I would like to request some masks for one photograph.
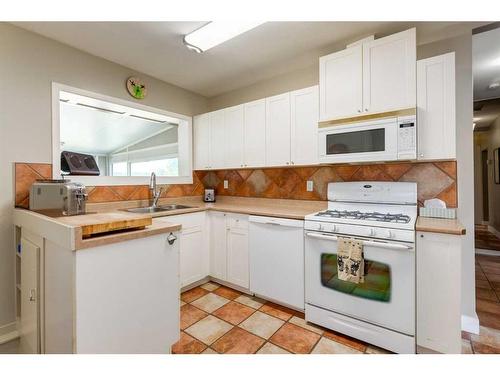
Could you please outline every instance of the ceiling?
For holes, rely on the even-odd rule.
[[[64,43],[92,54],[123,65],[207,97],[211,97],[256,83],[256,82],[317,64],[319,56],[344,48],[347,44],[372,34],[380,37],[415,26],[417,27],[417,39],[419,44],[454,36],[485,24],[484,23],[444,22],[268,22],[201,54],[188,50],[182,43],[183,36],[200,27],[206,22],[17,22],[16,25]]]
[[[494,82],[500,82],[500,27],[496,29],[473,35],[473,63],[474,85],[474,101],[500,97],[500,87],[491,90],[487,87]]]
[[[151,121],[147,121],[124,115],[92,109],[71,103],[65,103],[61,102],[60,109],[60,138],[63,150],[68,150],[77,152],[88,153],[95,155],[107,155],[133,143],[144,140],[157,134],[163,130],[172,129],[174,125],[167,123],[156,123]]]

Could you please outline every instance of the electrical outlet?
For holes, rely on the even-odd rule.
[[[228,189],[228,180],[224,180],[224,189]]]
[[[308,182],[307,180],[306,186],[306,190],[310,192],[313,191],[313,181],[309,180]]]

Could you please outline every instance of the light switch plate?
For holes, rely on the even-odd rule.
[[[224,180],[224,189],[228,189],[228,180]]]
[[[307,180],[306,186],[306,190],[310,192],[314,191],[313,190],[313,181],[309,180],[308,182]]]

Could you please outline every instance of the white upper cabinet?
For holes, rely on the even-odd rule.
[[[450,159],[456,158],[456,125],[455,86],[455,53],[446,54],[417,61],[417,100],[418,142],[418,159],[423,160]]]
[[[333,54],[321,57],[319,61],[320,87],[320,119],[325,120],[336,118],[348,117],[358,115],[362,110],[362,49],[362,45],[358,45]]]
[[[226,167],[226,150],[227,144],[226,140],[225,119],[225,113],[223,109],[218,111],[212,112],[211,111],[209,121],[210,119],[210,147],[209,168],[213,169],[222,168]]]
[[[240,105],[224,109],[225,128],[226,136],[226,162],[225,166],[229,168],[239,168],[244,166],[244,146],[243,148],[245,137],[245,111],[244,105]]]
[[[318,85],[304,89],[294,91],[290,93],[291,122],[291,165],[309,165],[318,163],[318,130],[319,107],[318,103],[319,97],[319,90]]]
[[[363,44],[363,111],[373,113],[408,108],[414,108],[416,104],[416,32],[414,28],[402,32],[368,42]]]
[[[414,28],[382,38],[373,40],[367,40],[341,51],[320,58],[319,62],[320,78],[320,121],[351,117],[364,114],[376,113],[409,108],[414,108],[416,104],[416,32]]]
[[[290,165],[290,141],[291,137],[290,122],[290,93],[286,93],[266,98],[266,166],[277,166]]]
[[[194,169],[198,170],[207,169],[209,168],[210,128],[209,115],[208,113],[194,117],[193,125],[193,129],[194,137],[193,136],[194,143],[193,147],[194,153]]]
[[[265,142],[266,136],[266,103],[265,99],[261,99],[244,104],[244,167],[262,167],[266,165],[266,146]]]

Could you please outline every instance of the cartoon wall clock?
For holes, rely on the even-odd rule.
[[[129,77],[126,84],[127,88],[128,91],[130,95],[137,99],[144,99],[147,93],[147,89],[145,84],[139,79],[135,77]]]

